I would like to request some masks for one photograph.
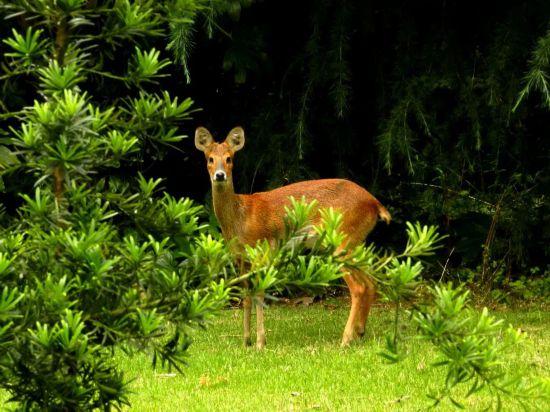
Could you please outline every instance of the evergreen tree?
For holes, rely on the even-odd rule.
[[[195,110],[191,99],[179,99],[162,90],[148,91],[146,86],[157,83],[170,61],[149,44],[167,29],[175,3],[115,1],[99,2],[38,0],[1,3],[1,10],[11,32],[2,41],[2,117],[7,129],[0,148],[0,169],[6,194],[20,193],[15,209],[4,213],[0,241],[0,385],[22,409],[72,410],[105,409],[127,403],[126,381],[112,360],[114,344],[123,349],[129,345],[153,352],[153,361],[179,368],[184,360],[191,329],[203,326],[227,301],[230,293],[224,279],[231,262],[223,243],[207,235],[199,219],[203,208],[188,199],[178,199],[160,192],[163,180],[129,175],[182,140],[181,126]],[[112,93],[122,86],[127,93]]]

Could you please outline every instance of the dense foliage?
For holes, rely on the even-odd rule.
[[[127,380],[112,360],[115,343],[120,349],[137,348],[151,351],[154,361],[179,368],[184,361],[191,330],[202,326],[228,302],[230,290],[224,281],[233,264],[223,242],[206,234],[204,225],[198,220],[204,209],[189,199],[160,194],[162,180],[144,177],[134,171],[148,160],[162,158],[167,148],[181,141],[180,125],[193,113],[192,101],[171,96],[167,91],[148,92],[143,86],[154,82],[169,63],[146,39],[161,34],[157,26],[163,22],[150,5],[124,1],[95,5],[80,1],[2,3],[3,15],[12,25],[3,40],[2,117],[6,122],[1,149],[1,173],[6,193],[19,195],[12,210],[4,210],[0,235],[0,386],[9,392],[12,401],[25,410],[74,410],[109,409],[127,402]],[[110,86],[103,84],[104,78],[118,80],[129,90],[125,95],[104,100]],[[124,47],[129,50],[122,74],[103,67],[115,63],[125,55],[116,52]]]
[[[548,100],[548,29],[550,9],[547,2],[506,1],[497,8],[485,3],[429,1],[422,7],[394,2],[356,2],[349,0],[313,0],[301,2],[179,0],[163,2],[63,2],[46,9],[47,1],[5,2],[2,10],[10,23],[2,26],[5,57],[1,103],[5,112],[18,112],[37,97],[27,82],[36,84],[61,61],[46,63],[52,55],[63,59],[68,71],[60,81],[75,82],[100,102],[126,105],[144,89],[161,97],[159,90],[170,90],[171,96],[191,94],[206,111],[194,114],[196,119],[220,132],[241,123],[250,137],[245,154],[240,156],[236,183],[244,193],[315,177],[348,177],[367,187],[389,206],[397,224],[416,219],[440,225],[449,235],[443,253],[450,257],[447,270],[487,289],[504,284],[511,292],[518,279],[532,277],[531,266],[541,275],[547,274],[548,244],[548,144],[545,134]],[[124,171],[142,169],[169,177],[165,183],[170,192],[203,200],[208,186],[205,173],[201,181],[202,160],[186,142],[160,161],[159,151],[164,146],[144,132],[145,143],[138,163],[124,164]],[[4,202],[10,211],[18,202],[18,185],[7,188]],[[399,244],[393,230],[378,230],[374,238]],[[459,266],[473,270],[466,275],[454,273]],[[18,181],[27,187],[34,183],[18,174]],[[40,74],[34,70],[37,64],[51,66]],[[162,130],[169,144],[175,130]],[[189,135],[196,124],[187,124],[181,130]],[[145,117],[156,108],[140,108]],[[51,43],[44,43],[46,33],[56,39]],[[17,40],[10,30],[15,27],[22,39]],[[5,125],[14,117],[4,114]],[[60,87],[55,81],[45,89]]]

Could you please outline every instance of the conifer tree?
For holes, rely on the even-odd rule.
[[[153,353],[153,361],[180,368],[184,359],[191,329],[204,326],[210,317],[227,302],[230,293],[224,279],[230,260],[222,242],[207,235],[199,219],[203,208],[188,199],[178,199],[161,192],[162,180],[129,174],[183,140],[181,126],[195,110],[191,98],[182,99],[156,86],[170,62],[164,52],[150,45],[167,30],[175,3],[133,2],[126,0],[102,2],[33,0],[1,3],[3,19],[1,98],[4,135],[0,147],[0,169],[4,191],[15,198],[15,208],[4,210],[0,238],[0,385],[22,409],[72,410],[107,409],[127,403],[126,380],[112,360],[114,346],[147,349]]]

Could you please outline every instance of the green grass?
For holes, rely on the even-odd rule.
[[[262,352],[243,347],[241,341],[241,311],[236,309],[225,310],[206,331],[197,332],[189,353],[189,363],[182,375],[152,369],[150,358],[144,354],[129,356],[119,352],[117,359],[127,378],[131,380],[131,411],[333,411],[394,411],[417,411],[430,405],[425,393],[441,384],[443,372],[430,367],[436,356],[426,342],[410,342],[408,357],[400,363],[389,366],[377,353],[383,348],[384,334],[391,328],[392,318],[391,307],[374,306],[363,340],[346,349],[339,348],[341,335],[348,313],[348,302],[344,299],[319,303],[308,307],[273,305],[266,310],[266,325],[268,333],[268,348]],[[533,305],[529,307],[492,311],[499,316],[528,333],[529,338],[526,345],[520,346],[511,355],[511,365],[516,371],[536,376],[548,376],[550,352],[550,312],[546,309]],[[467,410],[481,410],[489,403],[486,395],[468,398],[465,404]],[[533,404],[533,410],[550,410],[550,403]],[[521,410],[517,404],[504,403],[503,410]],[[452,410],[451,404],[445,403],[439,410]],[[0,393],[0,404],[7,399],[6,393]]]
[[[149,357],[142,354],[131,357],[121,354],[119,360],[128,378],[134,379],[131,385],[131,410],[142,411],[293,411],[312,410],[331,411],[398,410],[409,411],[422,409],[430,404],[425,393],[440,384],[443,376],[442,372],[429,367],[436,355],[427,343],[411,342],[409,356],[399,364],[387,365],[377,353],[382,349],[384,335],[391,325],[391,309],[379,305],[373,309],[364,339],[348,349],[340,349],[339,344],[348,309],[345,299],[305,307],[273,306],[266,310],[266,325],[268,332],[268,348],[262,352],[241,346],[241,310],[227,310],[204,332],[198,332],[189,351],[189,364],[182,375],[171,375],[163,371],[152,371]],[[529,333],[529,343],[512,354],[511,364],[516,370],[539,376],[548,376],[550,341],[548,330],[550,315],[548,311],[535,307],[498,311],[498,315]],[[476,396],[468,399],[465,404],[468,410],[480,410],[487,405],[488,397]],[[538,410],[550,410],[550,405],[541,401],[533,407]],[[504,410],[521,410],[514,404],[504,403]],[[443,404],[441,410],[451,409],[450,404]]]

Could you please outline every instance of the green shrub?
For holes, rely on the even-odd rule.
[[[224,282],[231,260],[222,242],[209,236],[198,219],[204,209],[192,201],[159,194],[162,182],[134,173],[143,163],[162,158],[166,151],[184,138],[180,128],[195,110],[191,99],[177,99],[164,90],[146,91],[145,86],[158,83],[170,61],[150,43],[165,32],[182,4],[120,1],[97,2],[37,0],[1,3],[0,14],[12,32],[2,40],[2,119],[7,127],[0,143],[0,187],[17,198],[3,214],[0,230],[0,387],[7,390],[11,400],[24,410],[87,410],[97,408],[107,410],[128,402],[125,380],[112,360],[114,345],[152,351],[154,361],[179,368],[184,362],[191,329],[204,327],[212,315],[228,302],[230,290]],[[186,2],[190,8],[206,4]]]

